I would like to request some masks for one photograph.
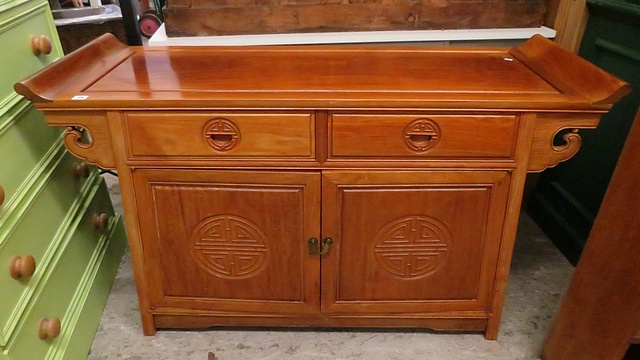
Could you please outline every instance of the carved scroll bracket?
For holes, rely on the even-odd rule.
[[[553,167],[560,163],[569,159],[577,153],[581,146],[582,140],[578,132],[578,128],[587,129],[593,129],[597,127],[600,118],[600,114],[540,114],[537,118],[534,132],[528,171],[531,172],[540,172],[550,167]],[[559,145],[554,144],[554,140],[560,132],[568,129],[572,130],[562,135],[564,143]]]
[[[84,112],[76,114],[69,112],[70,113],[46,113],[46,119],[49,124],[53,126],[67,126],[67,131],[64,137],[64,142],[67,149],[73,154],[91,164],[96,165],[104,169],[115,169],[115,163],[113,151],[112,140],[106,114],[105,112]]]

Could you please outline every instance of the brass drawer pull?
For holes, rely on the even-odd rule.
[[[322,248],[320,252],[320,255],[326,255],[329,253],[334,241],[332,238],[328,237],[322,240]]]
[[[73,171],[73,175],[77,178],[87,178],[90,176],[91,170],[91,166],[86,162],[80,162],[75,165]]]
[[[61,323],[60,319],[56,317],[50,318],[44,318],[40,320],[38,327],[38,337],[42,340],[53,339],[60,335],[61,327]]]
[[[34,55],[38,56],[42,54],[49,55],[52,51],[52,44],[49,38],[45,35],[38,36],[31,36],[31,49]]]
[[[100,230],[103,231],[107,229],[109,224],[110,217],[109,215],[105,213],[100,213],[102,214],[94,214],[93,217],[93,226],[96,230]]]
[[[24,277],[28,277],[32,276],[35,272],[36,268],[36,262],[33,256],[29,255],[23,256],[13,256],[10,261],[10,276],[14,279],[18,279]]]

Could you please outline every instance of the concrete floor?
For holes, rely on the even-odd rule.
[[[420,360],[489,359],[493,360],[538,359],[542,345],[562,296],[570,280],[573,268],[527,215],[521,217],[508,286],[499,339],[487,342],[481,334],[456,334],[421,331],[290,331],[221,329],[208,331],[159,331],[155,337],[143,337],[130,259],[127,254],[123,259],[89,355],[88,360],[122,359],[127,360],[165,359],[207,360],[209,351],[219,360],[277,359],[282,360],[349,359],[384,360]],[[120,207],[118,184],[109,178],[115,204]]]

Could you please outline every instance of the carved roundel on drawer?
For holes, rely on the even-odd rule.
[[[420,118],[411,122],[405,127],[403,132],[405,144],[412,150],[418,152],[424,152],[435,146],[439,141],[441,134],[440,128],[436,122],[430,119],[424,118]]]
[[[203,134],[207,143],[216,151],[225,152],[234,148],[240,141],[240,131],[237,125],[231,120],[224,118],[214,118],[206,123],[203,130]]]
[[[239,279],[251,277],[259,273],[266,265],[268,256],[267,237],[259,227],[246,218],[230,215],[219,215],[206,218],[196,226],[192,234],[192,252],[198,264],[209,272],[222,278]]]
[[[390,222],[378,232],[374,244],[374,255],[379,265],[392,275],[406,279],[417,278],[430,275],[438,270],[447,261],[450,242],[450,236],[447,227],[439,221],[430,217],[422,216],[408,216]]]

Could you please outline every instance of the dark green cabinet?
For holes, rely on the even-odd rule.
[[[603,198],[640,101],[640,1],[588,0],[587,4],[589,8],[590,16],[578,55],[633,85],[633,92],[614,106],[610,113],[603,115],[599,126],[596,130],[582,131],[582,148],[574,158],[542,174],[538,185],[529,201],[528,212],[570,261],[575,264],[579,258]]]

